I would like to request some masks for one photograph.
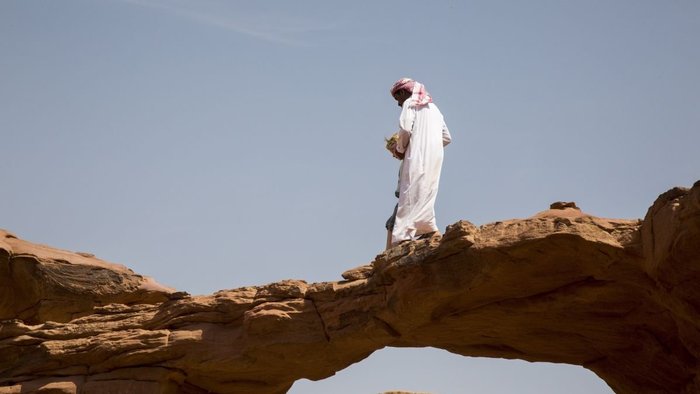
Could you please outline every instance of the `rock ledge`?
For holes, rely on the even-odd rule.
[[[385,347],[435,347],[466,356],[507,358],[576,364],[592,370],[619,393],[700,393],[700,182],[690,189],[675,188],[657,198],[643,221],[598,218],[584,213],[572,203],[561,203],[528,219],[498,222],[478,227],[464,220],[449,226],[443,237],[406,243],[378,255],[371,263],[343,273],[344,281],[315,283],[290,280],[259,286],[220,291],[208,296],[193,297],[163,286],[124,267],[98,260],[89,254],[68,252],[22,241],[8,232],[0,232],[0,394],[33,392],[48,393],[285,393],[297,378],[323,379]]]

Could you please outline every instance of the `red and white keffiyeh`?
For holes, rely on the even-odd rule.
[[[412,96],[406,101],[410,100],[409,105],[414,106],[422,106],[434,101],[431,96],[426,90],[424,85],[410,78],[403,78],[395,82],[390,91],[391,91],[392,97],[398,90],[406,90],[411,92]]]

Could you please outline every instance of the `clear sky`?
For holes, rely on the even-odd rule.
[[[196,294],[293,278],[311,282],[339,280],[342,271],[369,262],[384,248],[384,222],[393,209],[397,162],[384,151],[382,138],[397,130],[399,109],[387,91],[395,80],[408,75],[424,83],[445,116],[454,141],[447,149],[436,210],[440,228],[464,218],[476,224],[530,216],[557,200],[574,201],[586,212],[605,217],[640,218],[658,195],[673,186],[689,186],[700,177],[700,1],[690,0],[375,1],[371,2],[164,0],[0,0],[0,226],[27,240],[76,251],[92,252],[102,259],[122,263],[165,284]],[[610,389],[595,375],[580,367],[460,357],[435,349],[386,349],[322,382],[296,382],[291,393],[373,393],[391,389],[456,393],[610,393]]]

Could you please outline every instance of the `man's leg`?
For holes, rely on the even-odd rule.
[[[398,207],[398,203],[396,205],[393,212],[391,217],[386,221],[385,228],[387,229],[387,233],[386,250],[390,249],[392,246],[392,233],[394,228],[396,217]]]

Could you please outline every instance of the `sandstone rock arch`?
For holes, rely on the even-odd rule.
[[[30,244],[4,232],[0,238],[0,393],[32,392],[99,393],[121,392],[164,393],[240,392],[283,393],[299,378],[322,379],[386,346],[442,348],[456,354],[578,364],[593,371],[619,393],[671,392],[699,393],[700,318],[700,182],[690,189],[675,188],[658,197],[643,221],[596,218],[564,205],[526,219],[493,223],[478,228],[464,220],[448,227],[444,237],[403,244],[377,256],[371,264],[343,273],[345,281],[316,283],[292,280],[261,286],[219,291],[209,296],[193,297],[163,287],[123,267],[111,265],[93,257]]]

